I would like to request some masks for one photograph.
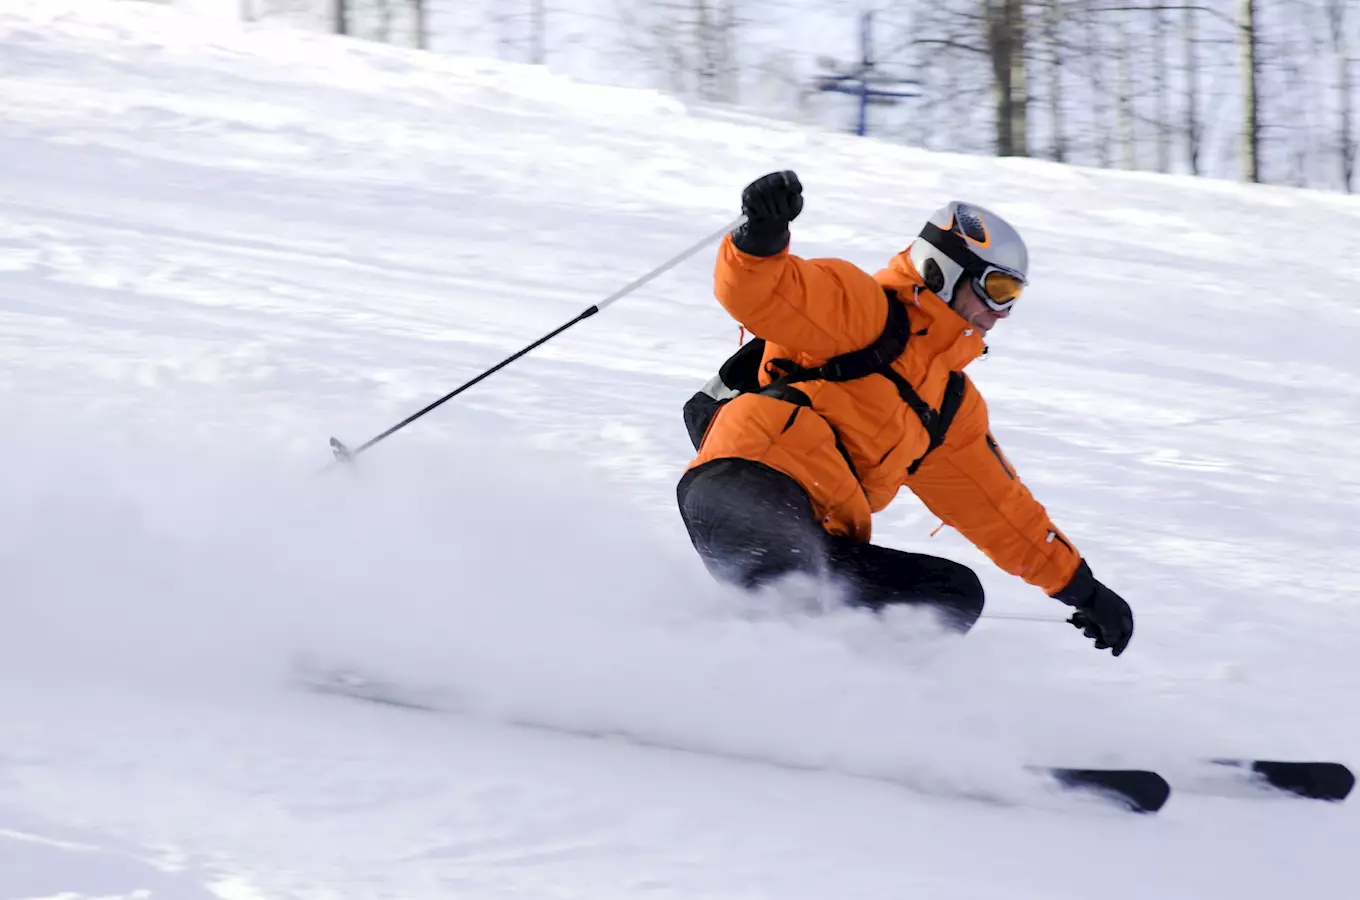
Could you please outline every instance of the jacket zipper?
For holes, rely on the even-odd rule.
[[[1001,452],[997,443],[989,432],[986,436],[986,442],[988,447],[995,456],[1006,474],[1012,481],[1016,477],[1014,473],[1008,466]]]

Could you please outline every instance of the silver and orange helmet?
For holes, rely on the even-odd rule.
[[[969,278],[978,297],[996,312],[1009,309],[1019,297],[1027,283],[1028,255],[1026,245],[1016,230],[1000,216],[979,206],[954,200],[933,214],[909,249],[910,260],[924,281],[925,287],[952,305],[956,288],[961,278]]]

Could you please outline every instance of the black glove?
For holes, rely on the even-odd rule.
[[[1084,632],[1085,636],[1094,640],[1096,650],[1111,649],[1113,656],[1119,656],[1126,648],[1133,634],[1134,626],[1131,608],[1121,597],[1094,578],[1086,562],[1083,559],[1069,584],[1054,595],[1056,599],[1075,608],[1075,612],[1067,621]]]
[[[738,249],[751,255],[766,257],[777,254],[788,245],[790,238],[788,226],[800,213],[803,206],[802,187],[794,171],[783,171],[765,175],[748,185],[742,193],[742,212],[748,219],[732,233],[734,243]]]

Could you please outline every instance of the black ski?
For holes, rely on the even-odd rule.
[[[1127,806],[1131,811],[1139,813],[1154,813],[1161,809],[1170,797],[1171,787],[1167,780],[1157,773],[1149,770],[1127,769],[1047,768],[1043,770],[1050,774],[1064,789],[1090,791]]]
[[[309,690],[403,709],[437,713],[455,712],[457,708],[456,698],[438,689],[423,690],[387,682],[347,668],[323,666],[309,660],[295,660],[293,677],[299,685]],[[1041,766],[1028,766],[1026,770],[1037,776],[1049,779],[1065,791],[1088,793],[1138,813],[1155,813],[1165,804],[1170,794],[1170,786],[1163,777],[1153,771]],[[629,733],[568,728],[523,721],[511,721],[507,724],[587,738],[612,738],[641,746],[729,758],[736,761],[800,770],[826,771],[818,767],[780,762],[755,756],[683,747],[663,742],[651,741]],[[909,787],[905,782],[889,777],[842,772],[853,777],[863,777]]]
[[[1323,761],[1294,761],[1247,759],[1214,759],[1215,765],[1233,768],[1245,774],[1253,785],[1272,789],[1303,798],[1337,802],[1344,800],[1355,786],[1355,775],[1342,763]]]
[[[1337,802],[1344,800],[1354,788],[1355,776],[1345,765],[1335,762],[1222,758],[1202,761],[1194,772],[1172,773],[1177,788],[1193,794],[1220,794],[1239,797],[1279,792],[1296,797]],[[1137,813],[1156,813],[1167,803],[1173,786],[1161,773],[1143,769],[1089,768],[1030,766],[1027,771],[1049,779],[1064,790],[1094,794]],[[341,667],[330,667],[297,659],[293,677],[310,690],[406,709],[439,713],[455,711],[458,705],[446,692],[436,689],[424,690],[393,684]],[[683,749],[641,739],[636,736],[516,722],[512,724],[594,738],[613,737],[644,746]],[[710,755],[727,755],[747,761],[792,768],[796,766],[699,750]],[[1228,777],[1214,777],[1212,769]]]

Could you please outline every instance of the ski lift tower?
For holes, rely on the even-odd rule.
[[[861,60],[852,71],[840,71],[843,67],[834,60],[824,57],[818,61],[830,72],[817,76],[815,86],[818,91],[846,94],[859,97],[859,108],[856,134],[863,137],[867,132],[867,113],[869,105],[892,106],[904,99],[920,96],[915,88],[919,87],[919,81],[893,77],[877,70],[873,52],[872,28],[874,12],[864,12],[861,17]]]

